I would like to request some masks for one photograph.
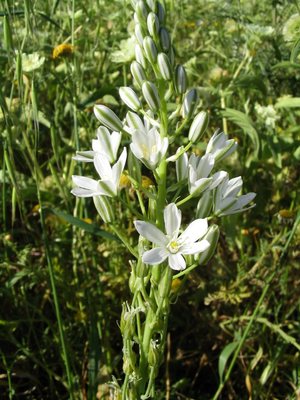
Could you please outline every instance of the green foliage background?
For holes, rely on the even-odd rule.
[[[128,299],[129,255],[112,234],[106,234],[90,200],[78,201],[70,195],[72,174],[88,167],[76,165],[72,157],[78,149],[89,149],[97,124],[91,109],[96,102],[108,105],[122,117],[126,111],[118,95],[118,87],[131,84],[129,66],[133,57],[131,7],[125,0],[67,1],[52,0],[20,1],[2,0],[0,12],[0,93],[1,159],[0,314],[0,397],[4,399],[112,399],[109,384],[112,374],[117,380],[122,379],[122,344],[118,325],[122,302]],[[168,23],[177,52],[177,61],[186,66],[191,85],[198,87],[201,95],[201,109],[208,110],[211,116],[208,139],[216,128],[224,129],[239,142],[238,152],[227,167],[237,176],[241,174],[245,182],[245,191],[257,191],[257,206],[248,213],[223,219],[222,232],[217,254],[208,265],[199,267],[184,281],[174,283],[174,293],[179,295],[172,309],[166,362],[161,369],[157,399],[300,399],[299,278],[299,166],[300,64],[298,56],[300,35],[300,16],[290,17],[300,13],[297,1],[169,1],[165,3]],[[129,211],[119,215],[119,228],[135,243],[136,239]],[[22,54],[37,54],[45,59],[38,68],[27,72]],[[53,49],[63,43],[73,46],[58,56],[53,58]],[[200,143],[193,150],[200,153],[204,145]],[[188,140],[183,132],[182,145]]]

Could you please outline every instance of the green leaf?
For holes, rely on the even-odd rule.
[[[274,65],[271,69],[287,68],[291,68],[300,69],[300,64],[289,62],[291,61],[285,61],[278,63]]]
[[[72,225],[77,227],[85,231],[94,235],[102,237],[106,239],[111,240],[119,241],[119,239],[114,235],[110,233],[100,229],[94,224],[91,224],[69,214],[68,214],[56,209],[45,207],[44,210],[49,213],[53,214],[64,220]]]
[[[219,377],[220,381],[223,382],[223,378],[226,365],[230,357],[236,349],[239,343],[240,342],[234,342],[230,343],[227,345],[225,347],[222,351],[219,357],[218,367]]]
[[[291,52],[290,59],[291,63],[297,63],[297,58],[299,54],[300,50],[300,37],[295,43],[293,47]]]
[[[276,108],[296,108],[300,107],[300,97],[293,97],[285,96],[280,98],[279,98],[276,104],[275,105]]]
[[[226,118],[231,121],[237,125],[243,130],[246,135],[248,135],[254,146],[254,152],[256,157],[258,157],[260,150],[261,145],[260,144],[260,140],[257,132],[253,125],[253,124],[249,116],[244,113],[234,109],[228,108],[225,109],[225,110],[221,112],[222,116]]]

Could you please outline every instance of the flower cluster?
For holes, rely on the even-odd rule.
[[[208,226],[207,217],[218,217],[241,212],[254,206],[248,204],[254,199],[255,193],[239,196],[242,185],[242,177],[230,179],[226,171],[216,170],[218,163],[228,157],[237,148],[237,143],[222,132],[215,132],[208,142],[205,153],[201,156],[187,153],[190,147],[201,140],[207,129],[209,121],[206,110],[198,110],[199,96],[197,88],[189,88],[187,74],[183,66],[175,64],[174,51],[169,33],[165,27],[165,10],[161,3],[153,0],[143,1],[134,1],[135,41],[135,58],[130,68],[133,79],[133,86],[119,88],[120,99],[129,109],[123,121],[112,110],[102,104],[94,107],[95,116],[101,124],[97,131],[97,138],[92,141],[92,150],[78,152],[74,159],[78,161],[93,163],[99,179],[73,175],[74,186],[72,193],[79,197],[93,197],[98,211],[106,223],[111,221],[111,208],[106,198],[120,196],[120,180],[127,161],[128,177],[142,187],[140,170],[142,164],[153,173],[157,188],[166,185],[175,163],[179,194],[175,199],[168,199],[164,191],[155,192],[157,207],[156,221],[135,221],[136,231],[145,239],[154,245],[150,250],[142,251],[141,255],[143,263],[151,265],[160,264],[166,261],[173,270],[181,270],[186,268],[185,256],[206,253],[219,231],[215,228],[211,230]],[[198,197],[197,217],[181,233],[181,210],[177,207]],[[181,147],[175,152],[173,143],[178,141],[179,133],[186,131],[189,142],[186,147]],[[129,141],[128,149],[124,146],[118,159],[122,135]],[[169,114],[167,104],[172,104],[173,113]],[[165,209],[159,211],[162,204]]]

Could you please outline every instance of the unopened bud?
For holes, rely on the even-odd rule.
[[[150,63],[153,64],[156,62],[157,58],[157,49],[155,44],[153,40],[150,36],[146,36],[143,41],[143,46],[145,53],[146,56]]]
[[[175,54],[173,46],[171,46],[168,52],[168,56],[171,64],[173,68],[175,65]]]
[[[130,129],[133,130],[139,130],[143,131],[145,128],[145,127],[142,120],[141,119],[136,113],[129,111],[128,112],[126,115],[126,121],[129,126]]]
[[[138,44],[136,44],[135,49],[135,57],[137,62],[144,68],[146,68],[147,64],[146,58],[142,49],[140,45]]]
[[[140,184],[142,179],[141,168],[142,166],[140,160],[135,157],[131,151],[130,149],[128,153],[127,163],[128,171],[130,176],[136,181]]]
[[[134,91],[129,87],[122,87],[119,89],[119,93],[122,100],[128,107],[134,111],[138,111],[141,107],[141,103],[138,97]]]
[[[201,139],[207,128],[209,122],[209,118],[208,114],[204,111],[200,111],[194,119],[191,125],[189,132],[188,138],[191,142],[195,143],[196,141]]]
[[[136,62],[138,61],[133,61],[130,68],[131,70],[131,72],[136,84],[140,87],[142,86],[142,84],[146,79],[145,73],[143,68],[140,63]]]
[[[165,20],[165,11],[163,5],[159,2],[157,2],[157,14],[160,24],[163,24]]]
[[[176,161],[176,171],[177,181],[179,182],[185,179],[187,179],[188,175],[188,157],[187,153],[183,153]],[[181,146],[177,151],[176,153],[178,153],[181,151],[183,147]]]
[[[162,27],[161,29],[160,27],[159,34],[161,47],[164,52],[166,52],[170,49],[171,41],[169,33],[166,28]]]
[[[147,20],[147,25],[149,34],[154,38],[156,38],[158,34],[159,30],[159,20],[157,16],[154,12],[150,12],[148,15]]]
[[[146,5],[143,3],[145,2],[141,0],[137,2],[135,7],[135,11],[138,19],[141,24],[144,24],[147,18],[148,13],[147,10]]]
[[[148,355],[148,360],[149,366],[153,367],[159,365],[160,363],[160,356],[159,347],[155,340],[152,339],[150,342],[149,350]]]
[[[200,265],[205,265],[211,259],[215,252],[219,237],[220,231],[219,232],[219,227],[216,225],[212,225],[208,230],[206,234],[203,238],[203,239],[207,240],[210,244],[210,245],[207,250],[203,251],[205,252],[200,253],[199,262]]]
[[[147,81],[143,83],[142,88],[142,92],[145,99],[151,111],[155,112],[159,110],[160,106],[160,101],[157,89],[155,85],[152,83]]]
[[[108,128],[115,131],[120,131],[124,128],[121,121],[114,112],[107,107],[103,105],[96,105],[94,108],[94,113],[97,119],[104,125]]]
[[[156,5],[156,0],[147,0],[147,4],[152,11],[155,12],[156,12],[156,7],[157,3]]]
[[[141,24],[139,23],[135,25],[135,35],[138,42],[141,46],[143,45],[143,41],[144,37],[142,30]]]
[[[196,215],[197,218],[204,218],[208,217],[211,211],[213,204],[213,191],[209,190],[208,190],[204,192],[199,201],[197,206]]]
[[[111,200],[108,199],[107,196],[93,196],[93,201],[98,213],[105,223],[109,223],[113,221],[114,219],[114,211],[111,204]]]
[[[186,91],[188,82],[187,81],[187,76],[185,68],[181,65],[177,65],[175,71],[175,87],[177,94],[179,94],[180,95],[185,93]]]
[[[159,53],[158,56],[157,61],[158,65],[161,75],[164,80],[171,80],[172,74],[172,70],[169,58],[168,57],[165,53]]]
[[[193,115],[197,107],[199,100],[199,96],[197,91],[194,87],[193,89],[189,90],[185,95],[183,104],[182,113],[183,118],[188,119],[190,119]]]

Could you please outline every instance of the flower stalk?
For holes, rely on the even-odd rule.
[[[215,171],[218,162],[231,154],[236,148],[236,143],[224,134],[216,132],[209,142],[206,152],[201,156],[188,153],[193,145],[201,140],[207,131],[209,119],[207,110],[198,110],[199,97],[197,88],[189,88],[186,71],[182,65],[175,65],[174,52],[170,36],[165,26],[166,13],[162,4],[155,0],[132,0],[134,13],[136,44],[135,51],[136,59],[130,67],[135,88],[124,86],[120,88],[120,99],[129,108],[124,120],[104,105],[95,105],[94,114],[101,124],[97,132],[97,140],[93,141],[92,150],[78,153],[75,157],[77,161],[93,163],[97,178],[74,176],[72,193],[79,197],[92,197],[101,218],[119,238],[132,256],[129,286],[133,300],[124,303],[119,327],[123,338],[123,362],[124,382],[117,390],[116,398],[131,400],[155,398],[155,381],[164,356],[170,307],[172,279],[185,276],[200,265],[208,262],[216,248],[219,236],[218,225],[207,225],[211,219],[247,210],[255,194],[239,196],[242,185],[241,176],[230,180],[226,171]],[[139,215],[141,219],[133,221],[136,231],[133,238],[123,233],[114,216],[114,203],[127,212],[134,210],[133,201],[139,204],[142,214],[134,211],[134,216]],[[196,198],[198,204],[190,223],[182,225],[182,213],[180,206],[187,203],[191,206],[189,212],[189,218]],[[155,181],[150,188],[144,187],[141,164]],[[186,134],[189,143],[183,147],[179,133]],[[120,151],[123,135],[131,143]],[[128,183],[136,195],[133,200],[128,191]],[[174,196],[170,188],[177,179]],[[132,244],[138,238],[138,244]],[[175,277],[173,271],[178,271]]]

